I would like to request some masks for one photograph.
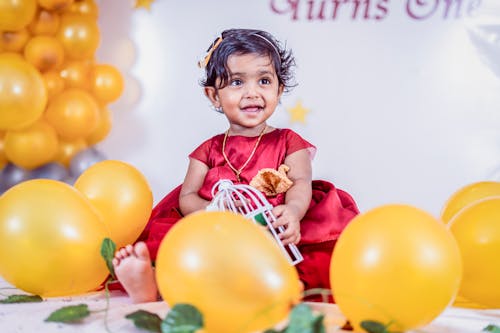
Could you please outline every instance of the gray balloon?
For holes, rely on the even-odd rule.
[[[64,179],[63,178],[63,182],[67,183],[69,185],[73,186],[75,183],[78,177],[73,176],[69,175]]]
[[[0,172],[0,192],[4,192],[13,186],[23,181],[31,179],[30,175],[30,171],[23,168],[17,166],[9,162]]]
[[[105,160],[106,158],[102,153],[93,148],[90,148],[83,150],[78,153],[71,159],[69,169],[70,176],[76,178],[88,168],[92,165],[98,162]]]
[[[35,169],[31,171],[31,178],[36,179],[50,179],[62,181],[69,175],[69,172],[64,165],[56,162],[51,162]]]

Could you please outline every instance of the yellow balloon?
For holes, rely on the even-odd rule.
[[[99,8],[97,4],[94,0],[80,0],[72,3],[69,7],[64,10],[64,13],[69,13],[89,16],[95,19],[97,19],[99,15]]]
[[[81,138],[71,141],[60,140],[58,152],[55,157],[54,160],[62,164],[68,168],[72,159],[76,154],[88,147],[87,142]]]
[[[49,100],[63,91],[65,87],[65,83],[64,79],[60,76],[58,72],[54,70],[50,71],[48,71],[44,73],[43,72],[43,77],[47,91],[48,97]]]
[[[89,89],[89,78],[88,80],[91,64],[89,61],[83,61],[71,60],[65,62],[62,66],[60,70],[60,75],[64,80],[66,86],[69,87],[74,88]]]
[[[64,50],[59,40],[51,36],[35,36],[29,40],[24,49],[24,56],[26,60],[42,72],[53,70],[61,66],[64,60]]]
[[[5,280],[18,288],[30,293],[48,297],[78,294],[95,289],[104,281],[107,275],[107,268],[100,254],[100,247],[103,239],[107,236],[107,232],[98,215],[86,198],[69,185],[59,181],[44,179],[36,179],[23,182],[11,188],[0,197],[0,273]]]
[[[459,294],[454,301],[453,304],[454,307],[468,308],[475,309],[486,309],[489,308],[485,305],[479,304],[471,301],[463,297]]]
[[[67,58],[72,59],[79,60],[93,58],[96,50],[100,42],[100,33],[96,19],[89,16],[86,16],[74,14],[65,14],[61,16],[61,21],[59,29],[56,36],[61,42],[64,47]]]
[[[19,30],[25,27],[33,18],[35,14],[37,5],[37,0],[25,0],[21,1],[15,0],[0,0],[0,31],[14,31]]]
[[[136,168],[129,164],[124,162],[113,160],[105,160],[94,164],[84,171],[75,182],[74,187],[86,196],[92,203],[102,217],[104,223],[108,229],[112,240],[116,243],[118,248],[134,242],[142,232],[150,216],[153,203],[153,197],[150,188],[146,179]]]
[[[360,327],[362,321],[373,320],[385,324],[390,324],[388,331],[404,331],[426,325],[441,313],[456,297],[461,277],[461,262],[459,250],[455,240],[444,224],[420,209],[405,205],[385,205],[359,215],[353,219],[340,236],[333,253],[330,269],[330,277],[333,295],[340,309],[359,332],[363,331]]]
[[[107,103],[112,102],[119,98],[123,91],[124,87],[124,80],[119,70],[113,66],[104,64],[98,64],[93,66],[90,72],[90,86],[92,94],[96,97],[96,99],[102,103]]]
[[[198,212],[186,216],[173,227],[161,242],[156,260],[156,280],[163,299],[171,306],[180,303],[188,303],[197,307],[203,315],[206,331],[219,333],[234,332],[252,332],[272,327],[287,316],[291,307],[300,299],[301,289],[297,273],[282,253],[277,244],[266,230],[240,215],[229,212]]]
[[[4,143],[5,154],[10,161],[18,166],[28,169],[32,169],[40,166],[52,161],[56,154],[58,149],[58,138],[54,129],[44,121],[40,120],[34,124],[21,130],[12,130],[7,132]]]
[[[482,181],[480,182],[472,183],[459,189],[449,198],[442,209],[441,218],[447,224],[461,209],[474,202],[491,196],[496,196],[500,195],[500,182],[492,181]]]
[[[36,13],[34,18],[27,27],[33,35],[53,35],[57,32],[60,22],[60,17],[58,13],[53,11],[46,10],[42,8],[39,8]]]
[[[0,32],[0,50],[7,52],[22,52],[26,44],[30,38],[29,31],[25,28],[15,31],[6,31]]]
[[[498,263],[498,257],[500,253],[500,196],[496,196],[477,201],[466,207],[458,213],[455,216],[450,222],[450,230],[456,239],[461,252],[464,270],[463,277],[459,290],[459,294],[466,299],[475,302],[495,308],[500,308],[500,266]]]
[[[110,110],[106,107],[102,107],[100,111],[100,120],[97,126],[91,134],[87,136],[86,140],[89,146],[92,146],[100,142],[105,139],[108,135],[111,129],[112,125],[112,115]]]
[[[99,107],[94,98],[87,92],[81,89],[71,88],[54,97],[50,102],[45,113],[45,119],[53,126],[60,137],[66,140],[74,140],[88,136],[96,127],[99,121]]]
[[[47,101],[47,93],[42,76],[34,67],[17,54],[3,53],[0,57],[0,129],[18,129],[30,125],[40,118],[45,108]]]
[[[38,2],[41,7],[51,11],[62,11],[71,6],[74,1],[75,0],[38,0]]]

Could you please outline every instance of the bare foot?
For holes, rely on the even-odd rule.
[[[155,279],[155,275],[152,267],[148,249],[144,242],[139,242],[134,245],[129,245],[117,251],[113,260],[114,271],[117,277],[133,302],[137,303],[157,301],[158,291]]]

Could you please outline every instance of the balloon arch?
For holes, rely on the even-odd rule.
[[[102,39],[98,24],[99,7],[94,0],[25,0],[21,1],[7,0],[0,3],[0,108],[0,193],[20,182],[34,178],[48,178],[72,183],[90,165],[105,158],[94,146],[109,135],[111,127],[111,112],[108,106],[122,95],[124,87],[124,78],[119,69],[111,64],[101,64],[96,61],[95,54]]]

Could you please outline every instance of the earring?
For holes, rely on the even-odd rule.
[[[214,107],[214,110],[219,113],[223,113],[223,111],[222,107]]]

